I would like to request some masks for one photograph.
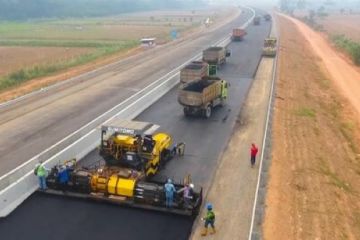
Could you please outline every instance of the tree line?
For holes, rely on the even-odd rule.
[[[55,18],[78,17],[96,17],[100,16],[113,15],[130,12],[150,10],[167,9],[196,8],[203,6],[205,3],[201,0],[0,0],[0,20],[23,20],[41,18]]]

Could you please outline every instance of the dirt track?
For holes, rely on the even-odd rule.
[[[314,31],[309,27],[303,23],[298,20],[292,18],[288,18],[293,22],[303,35],[307,41],[309,41],[310,45],[313,50],[323,62],[324,66],[335,83],[357,111],[358,111],[360,120],[360,99],[359,95],[360,91],[360,67],[355,66],[339,55],[320,34]]]
[[[324,19],[319,21],[324,27],[325,30],[330,34],[343,34],[352,39],[356,41],[360,41],[360,15],[346,15],[334,14],[329,16]]]
[[[337,55],[318,34],[314,33],[301,23],[284,18],[280,18],[281,34],[279,73],[273,130],[273,147],[269,186],[266,203],[267,207],[264,228],[264,239],[360,239],[360,186],[359,121],[359,115],[354,109],[360,110],[358,71]],[[306,41],[305,37],[312,40],[311,45]],[[319,56],[314,55],[313,48]]]

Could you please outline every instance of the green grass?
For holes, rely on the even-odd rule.
[[[339,123],[339,128],[341,132],[344,137],[348,142],[349,146],[354,153],[358,153],[359,151],[356,141],[354,139],[353,132],[354,134],[355,124],[352,122],[343,122]]]
[[[313,109],[305,107],[302,107],[298,109],[295,112],[295,114],[302,117],[306,117],[315,118],[316,116],[316,111]]]
[[[16,22],[8,22],[0,21],[0,33],[1,39],[15,39],[19,40],[24,39],[52,39],[57,40],[61,39],[72,40],[70,39],[77,40],[129,40],[136,36],[139,38],[143,37],[141,30],[136,31],[129,36],[128,34],[122,34],[120,29],[124,26],[134,26],[144,30],[146,34],[152,34],[156,35],[164,32],[169,33],[174,27],[180,30],[199,24],[201,19],[191,22],[181,22],[174,19],[164,20],[163,18],[158,21],[150,21],[149,17],[133,18],[124,19],[114,17],[116,18],[93,18],[57,20],[51,19],[40,21]]]
[[[120,44],[103,47],[99,48],[95,51],[91,53],[85,54],[65,60],[59,60],[52,63],[37,65],[27,68],[21,69],[1,78],[0,79],[0,91],[5,90],[12,87],[17,86],[27,81],[35,78],[44,77],[60,71],[65,70],[72,67],[87,63],[101,57],[109,55],[119,51],[134,47],[139,43],[136,41],[128,41]]]
[[[345,191],[345,192],[354,193],[352,186],[348,183],[343,180],[333,172],[330,169],[325,161],[322,161],[320,167],[320,172],[328,177],[330,181],[330,185],[331,184]]]
[[[116,41],[118,42],[112,41],[84,41],[56,40],[27,39],[23,40],[15,39],[16,40],[13,39],[9,40],[0,40],[0,46],[19,46],[40,47],[66,47],[87,48],[101,48],[116,47],[123,44],[122,42],[126,43],[126,41]]]
[[[337,47],[344,50],[350,55],[352,59],[355,64],[360,65],[360,42],[356,42],[348,38],[344,35],[334,35],[330,37],[332,41],[336,46]]]

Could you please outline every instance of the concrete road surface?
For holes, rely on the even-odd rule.
[[[186,61],[201,51],[210,44],[221,39],[230,33],[233,27],[242,25],[252,14],[249,10],[245,10],[243,14],[224,26],[219,28],[212,32],[203,32],[193,36],[189,39],[150,50],[93,73],[87,75],[48,91],[4,107],[0,107],[0,176],[7,172],[53,145],[65,137],[143,88],[161,77]]]
[[[172,134],[175,140],[183,141],[187,144],[185,158],[175,159],[162,171],[162,175],[180,179],[186,174],[191,174],[194,182],[203,186],[206,190],[209,186],[209,181],[216,168],[219,155],[223,151],[230,136],[234,125],[250,86],[260,57],[263,40],[268,34],[270,29],[270,23],[263,22],[260,26],[250,26],[246,37],[243,42],[231,43],[229,47],[232,52],[232,56],[224,67],[220,69],[219,75],[230,82],[231,86],[229,93],[229,102],[226,107],[217,109],[211,119],[184,118],[182,108],[177,102],[177,94],[176,89],[172,90],[138,117],[138,120],[150,121],[160,125],[163,130]],[[36,238],[40,236],[44,239],[95,239],[104,238],[133,239],[188,239],[193,221],[192,219],[140,210],[128,209],[114,206],[58,197],[52,197],[34,194],[7,218],[0,221],[0,235],[6,239]],[[100,158],[94,150],[83,161],[89,163]],[[231,25],[238,26],[245,20],[244,16]]]

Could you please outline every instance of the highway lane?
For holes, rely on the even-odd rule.
[[[207,189],[210,183],[211,177],[216,169],[218,158],[225,147],[252,81],[253,75],[260,57],[263,40],[270,30],[270,23],[263,23],[259,26],[250,26],[248,34],[243,42],[229,44],[232,56],[224,67],[220,70],[219,74],[231,83],[228,106],[217,109],[211,119],[184,118],[182,111],[176,100],[176,88],[171,91],[139,116],[138,120],[150,121],[159,124],[163,130],[172,134],[176,140],[185,141],[187,145],[185,158],[175,159],[162,171],[162,175],[179,179],[190,172],[195,183],[203,185]],[[34,194],[8,217],[0,221],[0,235],[6,239],[15,239],[34,238],[40,235],[45,239],[93,239],[118,237],[120,239],[187,239],[191,229],[192,223],[191,219],[153,212],[123,208],[115,206],[58,197],[44,196],[40,194]],[[83,161],[89,163],[100,158],[95,149]],[[222,120],[227,116],[226,122]]]
[[[0,175],[4,174],[52,145],[125,99],[186,61],[196,53],[201,51],[205,47],[229,34],[233,27],[242,25],[251,15],[250,10],[246,10],[238,18],[223,27],[211,32],[203,32],[177,44],[173,43],[148,51],[143,54],[125,60],[85,77],[79,77],[78,81],[68,83],[61,86],[28,99],[0,108]]]

